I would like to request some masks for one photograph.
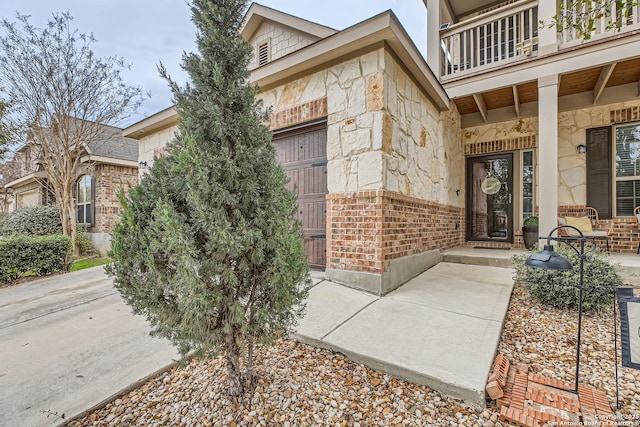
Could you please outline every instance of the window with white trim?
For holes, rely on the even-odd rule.
[[[522,182],[523,186],[522,193],[522,202],[523,220],[529,217],[535,215],[534,172],[535,174],[534,155],[534,151],[532,150],[522,151]]]
[[[77,223],[88,224],[93,224],[93,216],[92,212],[93,202],[92,198],[93,190],[92,192],[93,181],[92,177],[88,175],[84,175],[78,180],[77,187]]]
[[[633,216],[633,209],[640,204],[640,122],[635,124],[618,126],[614,128],[615,142],[614,146],[615,176],[614,182],[615,190],[615,208],[616,216]]]

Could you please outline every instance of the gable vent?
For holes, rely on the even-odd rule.
[[[269,47],[268,43],[264,43],[260,45],[259,44],[258,53],[258,65],[261,66],[267,64],[269,61]]]

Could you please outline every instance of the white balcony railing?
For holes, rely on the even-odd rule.
[[[633,6],[631,1],[614,1],[604,9],[591,12],[588,5],[584,4],[577,5],[571,0],[558,0],[558,4],[562,12],[574,20],[579,19],[585,20],[590,17],[594,19],[594,28],[596,29],[589,34],[589,39],[594,40],[614,35],[619,31],[624,32],[640,29],[640,5]],[[585,38],[585,34],[580,34],[578,29],[573,28],[563,29],[560,35],[560,49],[565,48],[573,45],[582,43]]]
[[[445,30],[441,31],[442,65],[441,75],[445,78],[455,77],[473,73],[490,68],[498,67],[510,62],[514,62],[532,56],[537,56],[538,43],[537,39],[538,29],[538,1],[519,1],[508,6],[500,8],[454,25]]]

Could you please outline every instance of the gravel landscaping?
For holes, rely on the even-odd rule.
[[[505,425],[498,420],[497,408],[489,402],[487,410],[479,411],[427,387],[418,386],[352,362],[339,354],[317,349],[289,340],[282,340],[272,348],[258,350],[256,357],[259,377],[255,391],[239,400],[226,396],[226,368],[221,360],[204,361],[194,360],[185,368],[174,368],[109,404],[105,407],[70,423],[71,426],[183,425],[188,426],[249,426],[253,425],[304,426],[322,425],[339,426],[472,426],[495,427]],[[532,372],[538,372],[572,383],[575,371],[575,348],[577,313],[544,307],[530,299],[526,290],[519,286],[514,289],[499,348],[512,362],[528,362]],[[606,390],[611,403],[615,402],[615,373],[612,310],[583,316],[583,350],[581,362],[581,382]],[[627,420],[640,415],[640,372],[619,366],[620,412]]]

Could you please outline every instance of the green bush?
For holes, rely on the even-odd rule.
[[[0,239],[0,285],[26,276],[41,276],[60,271],[68,271],[72,257],[72,246],[70,238],[64,235],[34,236],[19,235]]]
[[[7,236],[22,234],[38,236],[61,234],[62,228],[59,208],[52,206],[38,206],[19,209],[9,214],[4,220],[0,220],[0,235]]]
[[[526,266],[525,262],[532,252],[514,256],[513,260],[516,267],[516,280],[524,285],[533,298],[544,304],[562,308],[577,308],[578,304],[579,264],[579,257],[575,252],[564,244],[554,244],[556,252],[569,260],[574,267],[574,271],[545,270]],[[613,301],[613,287],[622,285],[622,281],[618,275],[615,266],[608,262],[605,253],[595,247],[588,247],[584,266],[584,283],[583,310],[599,310],[609,306]]]
[[[531,216],[529,217],[528,217],[524,220],[523,225],[525,227],[538,227],[539,225],[539,218],[536,216]]]
[[[9,215],[9,214],[4,212],[0,212],[0,236],[4,235],[3,234],[2,232],[4,228],[4,223],[8,217]]]
[[[75,245],[80,255],[91,255],[95,254],[95,250],[92,242],[87,235],[87,228],[86,224],[78,224],[77,228],[77,232],[76,236]]]

